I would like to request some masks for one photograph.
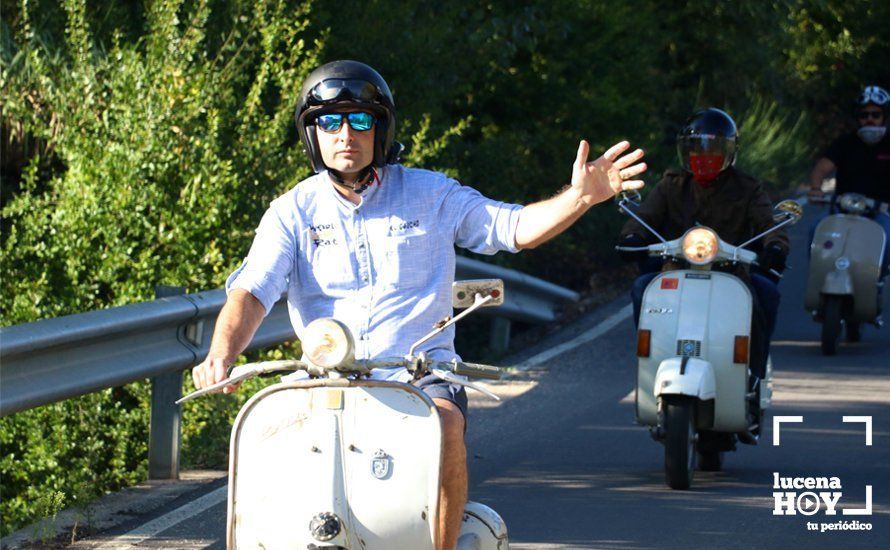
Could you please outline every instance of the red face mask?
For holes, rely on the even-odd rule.
[[[689,160],[690,170],[692,173],[694,181],[701,184],[711,183],[722,171],[725,157],[723,155],[701,154],[690,154]]]

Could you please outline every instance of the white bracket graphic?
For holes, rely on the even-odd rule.
[[[866,485],[865,488],[866,495],[865,499],[866,503],[866,507],[859,509],[843,509],[843,515],[872,515],[872,485]]]
[[[773,446],[780,446],[780,425],[783,423],[803,423],[803,416],[775,416],[773,419]]]
[[[872,416],[843,416],[843,423],[864,423],[866,429],[865,446],[872,446]]]

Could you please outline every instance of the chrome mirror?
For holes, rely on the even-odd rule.
[[[773,218],[775,222],[782,222],[788,220],[788,224],[794,224],[803,216],[803,209],[801,204],[793,200],[783,200],[774,207],[774,213]]]
[[[613,199],[615,203],[619,205],[619,207],[623,206],[623,203],[628,203],[634,206],[639,206],[642,200],[642,197],[639,191],[635,189],[624,190],[616,194]]]
[[[480,279],[476,280],[471,280],[455,281],[452,286],[452,304],[454,309],[462,309],[470,307],[475,303],[477,294],[482,298],[490,296],[492,298],[482,305],[482,307],[498,306],[503,304],[504,300],[504,282],[500,279]]]

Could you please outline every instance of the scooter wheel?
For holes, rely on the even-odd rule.
[[[674,396],[664,397],[665,459],[665,471],[667,484],[673,489],[688,489],[691,484],[696,463],[695,440],[694,399],[688,397]]]
[[[861,324],[857,322],[846,322],[845,325],[846,337],[847,341],[853,343],[861,341]]]
[[[821,348],[824,355],[836,355],[839,338],[841,334],[842,322],[842,298],[839,296],[825,296],[821,340]]]

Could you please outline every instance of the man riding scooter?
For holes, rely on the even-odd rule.
[[[890,102],[890,94],[879,86],[867,86],[856,101],[856,114],[858,129],[835,140],[816,163],[810,175],[810,197],[814,202],[823,198],[822,182],[830,173],[835,172],[836,184],[829,211],[821,216],[810,229],[810,261],[808,282],[804,305],[822,325],[822,352],[828,355],[835,354],[841,329],[845,327],[848,341],[855,342],[861,338],[862,323],[872,323],[881,327],[882,279],[888,274],[890,263],[890,215],[885,211],[890,199],[890,138],[886,138],[886,110]]]
[[[711,228],[726,242],[737,246],[774,226],[772,203],[758,180],[734,167],[738,146],[738,131],[733,119],[723,111],[713,107],[695,112],[677,135],[677,147],[682,169],[669,169],[636,210],[638,216],[667,240],[677,239],[693,226],[702,225]],[[776,284],[778,277],[749,272],[741,263],[731,269],[752,289],[755,300],[752,328],[751,355],[752,387],[765,376],[769,344],[775,323],[780,296]],[[621,252],[625,259],[639,261],[642,273],[633,284],[634,322],[638,323],[643,294],[647,286],[661,271],[675,269],[679,266],[643,256],[638,252]],[[782,229],[765,236],[757,263],[765,273],[784,271],[790,241]],[[654,235],[635,220],[630,218],[623,227],[619,241],[620,246],[637,247],[656,242]]]
[[[843,135],[834,141],[817,161],[810,174],[810,198],[817,199],[824,197],[822,189],[823,180],[831,173],[835,174],[836,184],[832,207],[833,212],[837,198],[846,193],[858,193],[881,203],[890,204],[890,139],[887,135],[886,111],[890,103],[890,93],[879,86],[867,86],[856,100],[857,131]],[[873,219],[882,226],[886,235],[890,236],[890,215],[876,207]],[[885,249],[881,275],[887,275],[890,262],[890,237],[885,242]]]

